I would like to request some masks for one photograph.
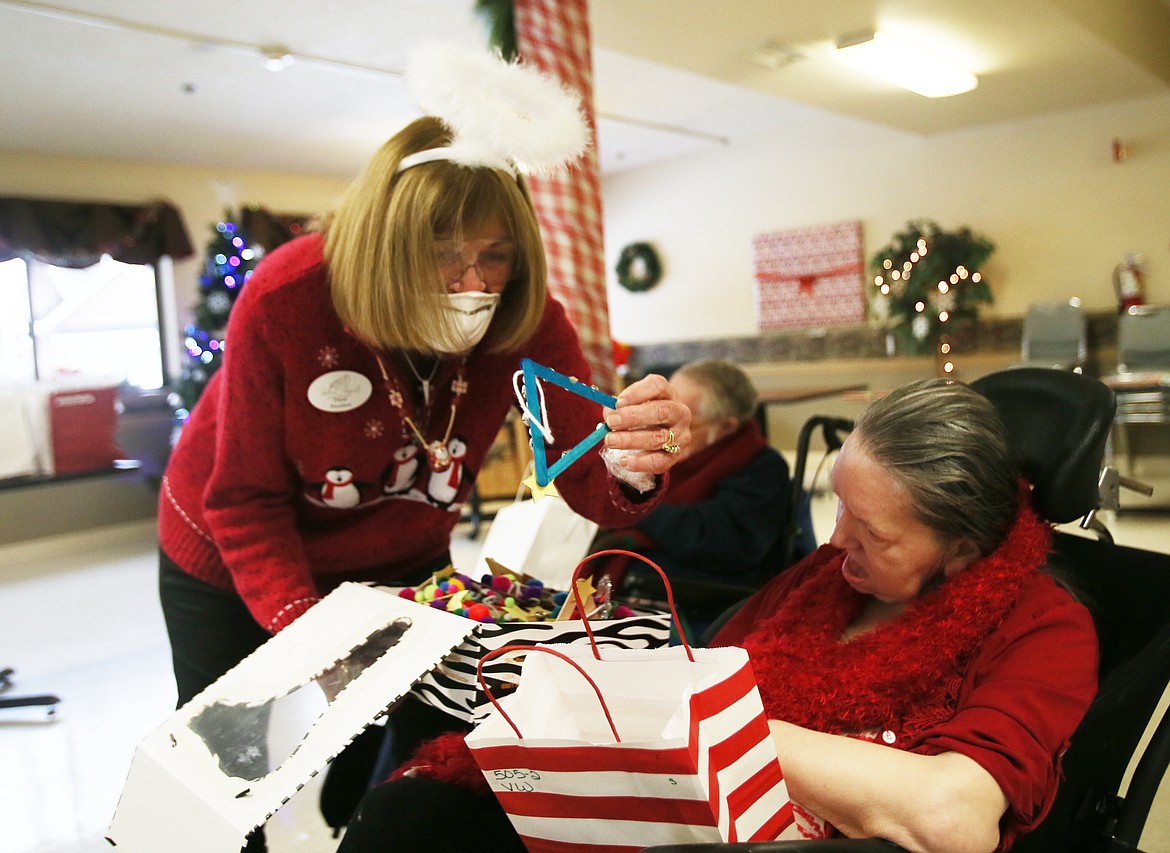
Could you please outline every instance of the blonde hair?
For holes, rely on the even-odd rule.
[[[508,229],[517,246],[516,270],[502,295],[499,308],[483,344],[488,352],[507,352],[521,347],[536,331],[546,300],[546,263],[538,225],[530,197],[521,179],[491,168],[470,168],[439,159],[398,172],[400,160],[415,152],[448,144],[451,135],[437,118],[424,116],[408,125],[381,147],[324,222],[325,248],[334,308],[351,332],[374,347],[434,353],[427,341],[440,337],[447,321],[443,305],[447,290],[435,262],[435,237],[456,239],[496,218]]]

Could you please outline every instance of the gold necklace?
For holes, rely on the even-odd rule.
[[[450,467],[452,461],[448,445],[458,407],[468,387],[464,374],[466,357],[460,360],[456,375],[451,384],[452,399],[448,422],[442,439],[428,441],[413,419],[406,413],[403,393],[388,372],[380,355],[375,352],[374,355],[382,376],[388,399],[392,406],[398,410],[404,422],[410,429],[418,445],[426,454],[430,469],[437,473],[445,471]],[[434,370],[424,386],[424,397],[426,401],[425,422],[429,422],[430,415],[428,387],[435,374]]]
[[[424,405],[429,408],[430,404],[430,392],[431,384],[437,372],[438,367],[440,363],[440,359],[436,358],[431,369],[430,373],[426,378],[422,377],[420,373],[415,366],[408,353],[404,352],[402,354],[408,366],[418,382],[419,382],[422,390],[424,401]]]

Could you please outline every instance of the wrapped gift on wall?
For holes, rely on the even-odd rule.
[[[761,234],[753,237],[753,248],[758,326],[762,330],[788,328],[811,328],[862,323],[865,318],[863,238],[862,222],[858,219],[833,224]]]
[[[116,441],[117,421],[117,387],[110,385],[78,386],[72,383],[66,387],[53,386],[48,394],[47,403],[54,473],[60,475],[108,468],[115,459],[121,458],[123,454]]]

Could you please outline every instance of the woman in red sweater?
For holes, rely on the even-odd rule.
[[[830,480],[839,500],[837,523],[828,544],[764,588],[717,634],[716,645],[740,645],[748,650],[798,819],[795,837],[835,834],[884,837],[912,851],[939,853],[1004,850],[1046,816],[1060,779],[1060,759],[1096,691],[1097,643],[1091,615],[1045,568],[1051,545],[1050,526],[1037,517],[996,413],[987,400],[964,384],[929,379],[897,390],[864,411],[837,458]]]
[[[563,308],[548,294],[541,236],[522,173],[560,166],[579,155],[588,137],[577,101],[535,71],[451,49],[429,50],[412,60],[411,78],[440,118],[424,117],[403,128],[380,149],[317,233],[294,240],[266,257],[233,307],[224,362],[186,423],[163,480],[160,498],[161,596],[171,642],[181,705],[345,580],[410,585],[447,564],[451,531],[504,418],[514,404],[513,379],[523,356],[588,384],[591,372]],[[590,453],[557,477],[558,491],[577,512],[609,527],[638,518],[656,503],[678,448],[689,440],[689,412],[662,377],[650,376],[624,390],[613,412],[559,388],[547,388],[543,407],[558,448],[572,448],[605,418],[611,461]],[[461,73],[458,104],[437,84],[432,76]],[[521,82],[514,103],[506,87]]]
[[[715,645],[740,645],[748,651],[798,821],[780,837],[884,837],[915,853],[986,853],[1005,849],[1044,818],[1057,791],[1062,753],[1096,692],[1097,642],[1090,614],[1046,570],[1050,527],[1036,516],[997,414],[987,400],[964,384],[929,379],[897,390],[863,412],[835,462],[831,480],[839,501],[838,520],[829,542],[756,593],[716,637]],[[523,851],[523,843],[496,803],[460,738],[448,735],[426,744],[390,781],[366,795],[338,853],[386,853],[423,849],[436,853],[463,849],[471,825],[477,849]],[[441,814],[474,815],[474,822],[445,823]]]

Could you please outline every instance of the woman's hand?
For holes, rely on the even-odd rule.
[[[612,430],[604,437],[607,448],[640,452],[623,454],[620,465],[631,472],[663,474],[677,461],[680,450],[689,444],[691,411],[677,399],[674,389],[664,377],[651,374],[630,385],[618,396],[616,409],[604,409],[605,424]]]

